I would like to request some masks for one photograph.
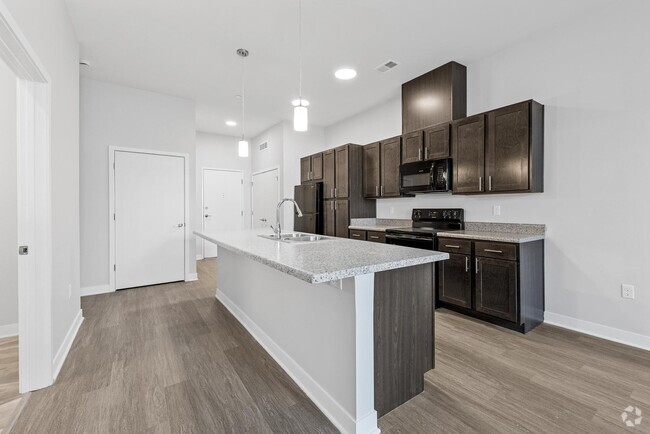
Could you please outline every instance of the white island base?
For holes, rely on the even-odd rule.
[[[374,272],[320,284],[312,284],[221,247],[217,263],[217,297],[282,367],[337,428],[344,433],[379,433],[375,408],[374,383],[373,299],[374,291]]]

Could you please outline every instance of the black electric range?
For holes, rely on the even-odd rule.
[[[434,250],[435,246],[435,237],[438,232],[444,232],[460,230],[464,229],[464,209],[412,209],[412,227],[393,229],[386,230],[386,243],[429,250]]]

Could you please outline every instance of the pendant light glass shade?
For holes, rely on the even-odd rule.
[[[238,156],[244,158],[248,157],[249,153],[249,145],[247,141],[242,139],[238,143]]]
[[[308,108],[302,105],[297,105],[299,106],[294,107],[294,130],[296,131],[303,132],[308,130]]]

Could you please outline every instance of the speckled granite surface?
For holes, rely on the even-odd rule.
[[[523,243],[545,239],[545,225],[541,224],[523,224],[501,223],[475,222],[465,222],[465,231],[441,232],[437,233],[439,237],[458,238],[462,238],[489,241],[516,243]]]
[[[384,232],[388,229],[392,229],[412,226],[412,221],[409,219],[392,219],[370,218],[359,218],[357,219],[351,219],[349,229],[361,230],[376,231]]]
[[[283,242],[262,238],[260,234],[267,235],[271,233],[267,230],[246,230],[212,233],[206,234],[196,231],[196,235],[217,245],[310,283],[321,283],[371,273],[435,262],[448,259],[447,253],[376,243],[362,242],[341,238],[328,237],[329,239],[316,242]]]

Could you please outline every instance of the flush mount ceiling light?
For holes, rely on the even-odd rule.
[[[306,102],[302,96],[302,0],[298,0],[298,42],[299,64],[299,96],[298,100],[294,102],[294,131],[308,131],[308,110]]]
[[[242,80],[241,103],[242,112],[241,121],[241,138],[238,144],[238,153],[239,157],[246,158],[249,154],[249,145],[245,138],[244,119],[245,121],[245,80],[244,82],[245,74],[245,58],[249,56],[248,50],[239,48],[236,54],[242,58]]]
[[[309,106],[309,101],[305,99],[295,99],[291,102],[294,107],[301,106],[301,105],[305,107]]]
[[[357,73],[355,69],[349,68],[339,68],[335,73],[335,77],[341,80],[349,80],[355,77],[356,77]]]
[[[224,123],[228,126],[231,126],[232,127],[237,125],[237,122],[230,120],[229,120]]]

